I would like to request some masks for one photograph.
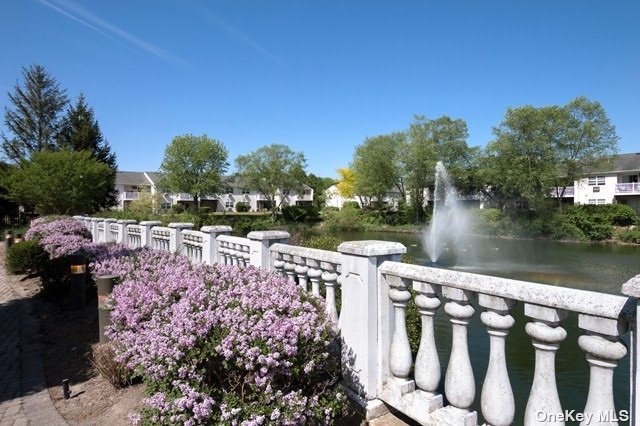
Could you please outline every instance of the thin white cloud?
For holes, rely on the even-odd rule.
[[[258,52],[266,56],[280,65],[286,67],[285,63],[269,51],[263,47],[247,35],[230,24],[219,16],[208,9],[198,2],[196,2],[196,6],[204,17],[213,23],[233,37],[239,40],[252,48]]]
[[[63,15],[91,29],[109,39],[131,50],[135,51],[134,47],[147,52],[165,61],[174,62],[186,65],[185,61],[169,52],[126,31],[92,13],[92,12],[69,0],[37,0],[42,4]]]

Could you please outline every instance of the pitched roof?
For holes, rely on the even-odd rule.
[[[614,165],[613,167],[615,171],[640,171],[640,153],[628,153],[626,154],[621,154],[616,156],[614,160]]]
[[[138,186],[149,185],[151,184],[145,176],[143,172],[122,171],[118,171],[116,175],[116,185],[134,185]]]

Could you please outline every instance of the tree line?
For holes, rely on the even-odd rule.
[[[406,130],[366,138],[363,143],[356,147],[350,167],[338,170],[340,177],[338,188],[342,196],[362,196],[364,203],[382,200],[391,189],[399,193],[401,208],[410,209],[418,223],[425,218],[425,195],[433,193],[435,165],[439,160],[446,166],[461,194],[481,194],[499,208],[506,209],[524,201],[533,208],[546,208],[553,193],[559,207],[566,187],[590,172],[607,168],[618,148],[618,136],[601,103],[580,96],[563,105],[538,107],[528,106],[508,108],[504,118],[493,130],[493,138],[484,148],[467,146],[468,130],[465,120],[444,116],[432,119],[417,114]]]

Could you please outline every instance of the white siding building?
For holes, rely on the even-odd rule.
[[[154,195],[159,194],[161,203],[160,209],[169,209],[172,205],[181,204],[188,206],[195,203],[192,195],[184,193],[169,194],[165,193],[160,194],[157,185],[161,174],[153,172],[133,172],[123,171],[117,173],[116,182],[116,188],[119,194],[117,209],[122,211],[127,204],[140,198],[140,194],[147,192]],[[201,207],[208,207],[213,211],[236,211],[237,204],[241,202],[249,205],[250,211],[260,211],[269,209],[266,197],[257,191],[243,185],[239,182],[231,179],[227,180],[228,189],[225,193],[209,196],[202,196]],[[303,190],[299,193],[285,188],[280,190],[276,196],[276,205],[282,200],[282,206],[293,205],[312,205],[314,195],[313,188],[303,184]]]

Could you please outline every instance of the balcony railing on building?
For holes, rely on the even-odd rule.
[[[640,194],[640,183],[617,183],[615,189],[615,193],[618,194],[630,194],[628,195]]]

